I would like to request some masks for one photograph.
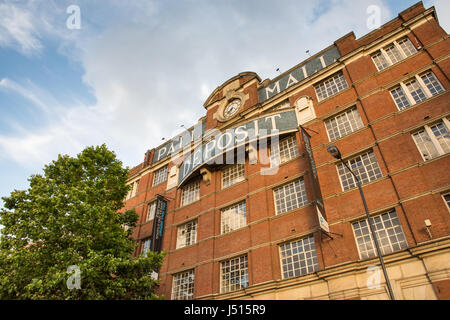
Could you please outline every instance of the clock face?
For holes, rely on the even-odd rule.
[[[225,108],[224,112],[224,116],[227,118],[229,118],[235,114],[239,109],[241,104],[241,100],[237,99],[229,103],[227,107]]]

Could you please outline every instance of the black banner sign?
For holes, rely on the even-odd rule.
[[[318,179],[317,170],[314,159],[311,146],[310,139],[310,135],[305,131],[303,127],[299,127],[301,128],[302,138],[308,156],[309,162],[309,166],[310,168],[313,187],[314,198],[313,201],[315,205],[317,211],[317,215],[320,227],[322,229],[327,232],[329,232],[329,228],[328,225],[326,215],[324,208],[322,196]]]
[[[151,251],[157,252],[161,252],[163,233],[164,227],[164,223],[167,207],[167,202],[162,196],[158,195],[156,205],[156,210],[154,219],[152,232]]]

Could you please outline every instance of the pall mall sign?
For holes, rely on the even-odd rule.
[[[157,195],[156,206],[156,210],[153,224],[151,244],[151,251],[160,252],[162,247],[162,241],[164,228],[164,224],[167,207],[167,202],[161,195]]]
[[[297,115],[295,109],[283,112],[269,115],[255,119],[217,134],[212,140],[200,145],[188,156],[184,160],[180,167],[180,171],[178,184],[181,184],[189,178],[194,171],[206,163],[211,164],[218,158],[231,151],[239,147],[255,141],[264,139],[284,133],[296,131],[298,126]]]
[[[205,131],[206,124],[205,120],[197,123],[194,127],[190,128],[156,149],[153,158],[153,164],[169,156],[172,156],[178,152],[180,152],[183,148],[188,147],[191,143],[196,141],[202,138]]]
[[[258,101],[261,103],[284,91],[314,74],[332,64],[341,56],[337,47],[333,45],[305,62],[296,67],[287,74],[272,82],[268,85],[258,90]]]

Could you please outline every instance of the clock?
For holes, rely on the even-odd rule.
[[[225,108],[223,114],[224,117],[228,119],[229,118],[230,118],[238,112],[241,106],[241,100],[239,99],[233,99]]]

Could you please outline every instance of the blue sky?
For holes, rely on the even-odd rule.
[[[0,0],[0,196],[5,196],[15,189],[28,188],[27,178],[32,174],[41,172],[42,167],[60,154],[76,155],[86,146],[106,143],[127,166],[134,166],[141,162],[147,149],[158,146],[162,141],[180,132],[180,125],[191,126],[204,114],[203,102],[216,87],[239,72],[254,71],[263,79],[278,76],[276,69],[286,70],[307,58],[306,49],[313,54],[352,30],[359,37],[368,33],[366,8],[370,5],[378,5],[381,11],[381,23],[385,23],[417,1],[360,0],[261,1],[251,0],[210,1],[84,0]],[[450,0],[428,0],[423,2],[426,8],[435,5],[442,25],[449,31],[450,19]],[[66,21],[70,16],[65,9],[74,4],[80,8],[81,29],[67,29]]]

